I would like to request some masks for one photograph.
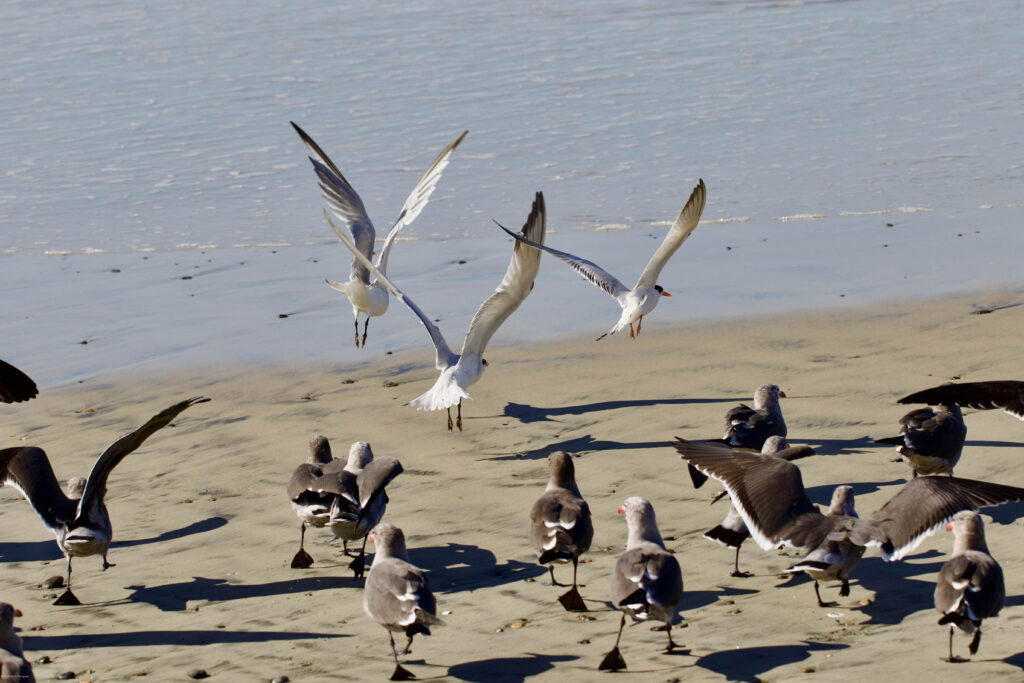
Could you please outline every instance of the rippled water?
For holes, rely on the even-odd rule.
[[[54,381],[129,365],[303,356],[349,358],[350,311],[321,282],[345,274],[348,258],[321,218],[321,201],[304,149],[287,122],[295,120],[320,142],[359,191],[382,233],[432,157],[463,129],[470,129],[431,202],[393,253],[392,274],[422,306],[450,323],[452,344],[507,262],[507,243],[489,220],[520,224],[537,189],[547,196],[551,245],[586,255],[627,280],[639,272],[699,176],[710,189],[704,223],[665,270],[664,284],[678,296],[656,314],[664,321],[925,295],[985,287],[1018,287],[1021,218],[1024,13],[1019,2],[992,2],[968,12],[962,3],[811,2],[281,3],[10,2],[0,16],[2,187],[0,194],[1,357],[33,363]],[[497,342],[610,326],[617,308],[559,264],[546,260],[534,294]],[[382,348],[421,345],[426,337],[404,310],[370,324]],[[114,343],[74,351],[65,364],[52,364],[91,330]],[[280,339],[263,324],[286,311],[296,312]],[[303,324],[340,340],[337,346],[313,342]],[[568,321],[557,310],[564,296],[580,317]]]

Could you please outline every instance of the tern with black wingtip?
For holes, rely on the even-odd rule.
[[[622,309],[620,317],[614,327],[596,339],[600,340],[629,326],[631,339],[640,333],[643,317],[652,311],[663,296],[672,297],[657,281],[663,269],[671,257],[696,228],[706,203],[706,189],[704,181],[700,180],[658,249],[650,260],[631,290],[609,272],[592,262],[566,252],[554,249],[526,235],[518,235],[500,225],[503,230],[521,242],[554,255],[566,263],[588,281],[612,296]]]
[[[13,485],[24,495],[49,530],[54,533],[59,547],[67,559],[67,590],[53,603],[59,605],[76,605],[81,604],[71,590],[71,558],[100,554],[103,559],[103,569],[114,566],[106,559],[112,535],[111,523],[104,501],[108,477],[113,469],[128,455],[140,447],[149,436],[166,426],[188,407],[211,400],[198,396],[175,404],[163,410],[138,428],[116,440],[103,451],[94,464],[88,478],[74,478],[68,481],[69,495],[65,495],[61,490],[46,453],[38,447],[19,447],[0,450],[0,483]]]

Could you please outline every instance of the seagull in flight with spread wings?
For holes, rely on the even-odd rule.
[[[690,197],[660,246],[650,260],[633,288],[629,289],[609,272],[592,262],[574,255],[532,242],[528,238],[515,234],[499,225],[504,230],[518,240],[536,248],[541,249],[561,259],[586,279],[612,296],[622,308],[621,317],[612,329],[600,336],[598,340],[629,326],[631,339],[640,332],[643,316],[651,312],[662,296],[671,296],[656,280],[670,258],[697,226],[706,202],[706,188],[703,180],[699,180]]]
[[[320,181],[319,185],[332,214],[347,223],[351,238],[368,262],[373,257],[376,232],[360,197],[323,150],[296,123],[291,124],[311,152],[310,160]],[[365,347],[369,318],[384,315],[389,303],[387,289],[379,279],[371,282],[369,270],[357,259],[353,259],[349,280],[345,282],[326,281],[330,287],[345,294],[353,307],[356,347]],[[454,151],[469,131],[465,131],[440,153],[418,182],[406,200],[377,257],[376,269],[386,274],[388,256],[399,231],[414,220],[425,207]],[[358,327],[359,313],[366,314],[361,344]]]
[[[481,377],[489,362],[482,357],[485,347],[502,323],[516,310],[533,288],[535,278],[539,268],[541,252],[515,241],[509,267],[494,293],[481,304],[470,323],[460,355],[453,353],[438,327],[414,302],[387,279],[333,222],[325,211],[325,216],[339,238],[365,267],[417,316],[431,337],[436,353],[436,367],[441,373],[431,389],[409,402],[421,410],[448,410],[448,430],[454,429],[449,407],[458,405],[456,425],[462,432],[461,403],[463,398],[471,398],[466,390]],[[529,215],[522,229],[522,234],[530,243],[543,244],[545,233],[545,205],[542,192],[537,192]]]

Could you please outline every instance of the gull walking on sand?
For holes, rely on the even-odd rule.
[[[968,661],[953,655],[952,646],[954,626],[973,636],[968,649],[972,656],[976,654],[980,643],[982,619],[997,616],[1005,601],[1005,587],[1002,569],[989,552],[985,540],[982,519],[975,511],[963,511],[955,514],[946,528],[954,533],[954,545],[951,558],[940,569],[933,601],[937,610],[943,614],[938,623],[942,625],[949,624],[949,653],[946,661],[953,663]]]
[[[445,624],[437,616],[436,601],[425,572],[410,563],[402,530],[387,522],[376,525],[370,537],[376,548],[374,561],[367,576],[363,597],[363,609],[369,617],[387,629],[395,664],[391,680],[409,680],[416,677],[399,664],[398,655],[410,653],[413,637],[417,634],[430,635],[430,627]],[[393,632],[405,633],[407,642],[400,654],[395,646]]]
[[[624,514],[627,524],[627,549],[618,559],[613,570],[611,590],[612,605],[623,612],[615,644],[599,664],[599,670],[621,670],[627,668],[619,650],[619,644],[627,615],[637,621],[652,619],[662,620],[669,640],[665,653],[671,653],[676,646],[671,637],[671,625],[679,620],[678,606],[683,594],[683,581],[680,566],[674,556],[666,550],[658,529],[652,504],[640,497],[630,497],[619,508],[619,513]]]
[[[884,561],[898,560],[910,553],[928,536],[944,526],[957,512],[1024,500],[1024,489],[995,483],[942,476],[923,476],[910,480],[878,510],[864,519],[858,519],[854,507],[853,487],[840,485],[835,491],[827,514],[822,514],[807,496],[798,467],[783,459],[739,452],[696,452],[683,447],[677,446],[685,459],[704,473],[722,483],[753,538],[762,549],[769,550],[785,546],[797,548],[807,553],[803,560],[786,570],[807,572],[814,580],[818,605],[824,607],[835,605],[821,601],[818,584],[822,580],[841,580],[840,597],[849,595],[849,576],[867,547],[878,546]]]
[[[347,462],[343,470],[324,474],[320,481],[324,489],[334,494],[330,509],[328,525],[334,535],[343,541],[345,555],[348,555],[348,541],[362,541],[361,550],[349,566],[357,579],[365,574],[365,551],[368,533],[382,520],[389,499],[384,488],[403,471],[402,465],[396,458],[388,457],[375,458],[369,443],[361,441],[351,445]]]
[[[586,279],[613,297],[623,309],[620,318],[613,328],[600,336],[598,340],[629,326],[631,339],[640,333],[643,317],[652,311],[662,296],[671,296],[657,281],[662,270],[671,257],[697,226],[706,202],[706,187],[701,179],[660,246],[650,260],[632,289],[628,288],[610,273],[594,263],[569,253],[554,249],[526,236],[516,234],[499,224],[501,228],[518,240],[538,249],[542,249],[564,261]]]
[[[577,569],[580,556],[590,548],[593,536],[593,528],[589,506],[580,494],[575,478],[575,472],[572,456],[562,450],[549,455],[550,478],[544,493],[535,503],[530,514],[530,541],[540,564],[548,566],[552,585],[565,586],[556,581],[552,563],[573,563],[573,582],[570,590],[559,597],[559,601],[567,611],[588,611],[577,588]]]
[[[346,223],[353,242],[367,261],[372,260],[375,244],[375,229],[359,196],[328,156],[298,125],[293,122],[291,124],[311,152],[310,160],[319,179],[319,186],[332,213]],[[345,282],[326,281],[329,286],[347,296],[353,308],[356,347],[365,347],[369,318],[383,315],[388,307],[388,292],[379,278],[371,281],[369,271],[359,259],[353,259],[349,280]],[[399,231],[414,220],[427,204],[453,152],[469,131],[465,131],[440,153],[415,186],[403,205],[398,217],[387,235],[376,261],[376,269],[385,274],[389,254]],[[360,314],[366,315],[361,342],[358,323]]]
[[[188,399],[163,410],[137,429],[121,437],[107,447],[95,462],[87,478],[75,477],[68,481],[68,496],[61,491],[46,453],[38,447],[17,447],[0,450],[0,484],[11,484],[24,495],[50,531],[54,533],[59,547],[67,559],[67,589],[53,604],[60,605],[76,605],[81,604],[71,590],[71,558],[100,554],[103,559],[103,570],[115,566],[106,559],[112,536],[112,526],[104,501],[108,475],[125,457],[140,447],[149,436],[166,426],[186,408],[211,399],[199,397]]]
[[[324,470],[333,460],[328,440],[325,436],[317,435],[310,440],[306,462],[299,465],[293,473],[287,487],[287,493],[294,511],[300,520],[300,548],[291,561],[291,568],[309,568],[313,563],[313,559],[304,549],[304,536],[307,526],[318,528],[324,527],[330,519],[331,506],[335,495],[322,489],[318,481],[324,474]]]
[[[498,328],[519,306],[533,289],[534,281],[540,265],[540,251],[528,247],[518,241],[514,243],[512,257],[504,277],[493,294],[481,304],[471,322],[460,354],[453,354],[437,325],[413,301],[390,282],[327,216],[328,221],[339,238],[368,269],[399,299],[417,316],[427,331],[435,348],[435,366],[441,373],[430,390],[409,402],[419,409],[431,411],[444,409],[448,410],[448,431],[454,429],[449,407],[458,406],[456,425],[462,432],[461,403],[464,398],[471,398],[467,392],[468,387],[479,380],[489,363],[482,357],[485,347]],[[537,192],[521,234],[534,243],[542,244],[545,236],[545,205],[542,192]]]

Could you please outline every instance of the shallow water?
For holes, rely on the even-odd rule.
[[[1019,287],[1021,200],[1024,14],[1017,2],[993,2],[972,13],[952,1],[911,7],[881,2],[534,3],[283,3],[143,4],[114,0],[43,5],[21,1],[6,2],[0,35],[3,188],[0,193],[1,354],[47,384],[113,370],[229,360],[336,359],[340,364],[366,362],[352,348],[349,306],[321,281],[345,276],[349,259],[322,219],[319,193],[302,145],[287,122],[294,119],[316,138],[357,188],[383,234],[416,179],[440,149],[464,129],[470,129],[430,203],[394,250],[390,272],[423,309],[440,318],[453,346],[506,265],[510,243],[489,220],[519,226],[537,189],[546,192],[551,245],[589,257],[628,281],[638,274],[699,176],[708,184],[704,223],[668,265],[661,281],[674,294],[646,324],[924,296],[974,289]],[[604,331],[618,318],[614,302],[547,257],[534,293],[494,339],[499,344],[581,330]],[[425,344],[425,335],[407,311],[395,309],[371,324],[369,353]]]

